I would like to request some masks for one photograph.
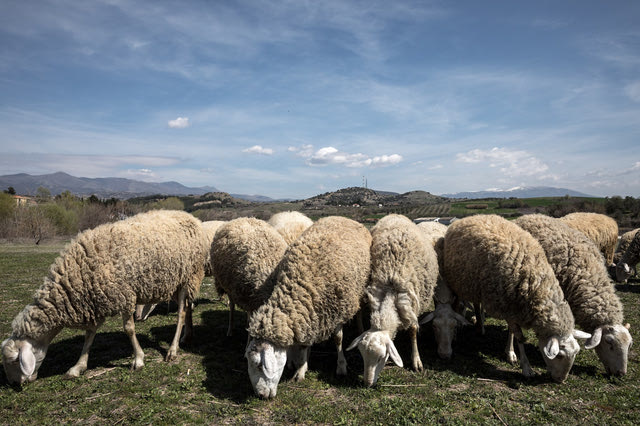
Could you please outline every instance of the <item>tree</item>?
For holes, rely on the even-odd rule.
[[[0,219],[7,219],[12,217],[16,207],[16,203],[12,196],[7,192],[2,192],[0,195]]]
[[[51,198],[51,193],[49,189],[45,187],[39,186],[36,192],[36,201],[39,203],[46,202],[50,200]]]
[[[16,195],[16,193],[15,189],[11,186],[10,185],[6,191],[4,192],[11,195]]]

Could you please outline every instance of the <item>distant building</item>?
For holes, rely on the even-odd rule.
[[[429,222],[429,221],[436,222],[446,225],[450,224],[454,221],[458,219],[459,218],[453,217],[421,217],[423,218],[418,218],[414,219],[414,223]]]
[[[22,196],[18,195],[13,195],[14,200],[16,201],[16,205],[21,206],[28,205],[32,205],[36,204],[35,200],[31,197]]]

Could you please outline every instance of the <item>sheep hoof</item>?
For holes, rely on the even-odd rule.
[[[512,352],[507,352],[507,360],[510,364],[514,365],[518,363],[517,357],[515,353],[516,352],[510,351]]]
[[[347,366],[345,362],[344,364],[340,364],[337,366],[336,375],[341,376],[346,376],[347,374]]]
[[[169,351],[165,357],[165,361],[168,362],[175,360],[177,358],[177,354],[173,351]]]
[[[530,368],[523,368],[523,372],[522,370],[523,375],[527,378],[531,378],[536,376],[536,373]]]
[[[413,367],[414,371],[418,372],[422,372],[423,370],[423,365],[421,361],[419,359],[418,361],[413,363]]]
[[[135,360],[132,365],[131,367],[131,371],[135,371],[139,370],[144,367],[144,362]]]
[[[70,368],[65,374],[65,378],[70,379],[74,379],[80,377],[81,373],[82,373],[82,369],[78,368],[80,367],[75,367]]]

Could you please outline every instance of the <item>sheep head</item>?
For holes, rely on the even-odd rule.
[[[391,338],[388,332],[368,330],[354,340],[346,350],[351,350],[357,346],[363,358],[364,364],[364,372],[363,377],[364,381],[367,386],[373,386],[377,381],[381,371],[389,358],[399,367],[403,367],[403,363]]]
[[[1,349],[4,368],[7,378],[10,383],[19,385],[36,380],[39,369],[46,355],[46,348],[42,349],[33,339],[28,338],[22,339],[13,336],[2,342]]]
[[[279,347],[270,342],[263,340],[251,338],[247,346],[245,353],[248,363],[248,371],[251,383],[256,394],[260,397],[265,399],[274,398],[277,392],[277,386],[284,369],[287,359],[287,353],[286,348]]]
[[[436,305],[435,311],[428,313],[420,322],[421,325],[433,320],[433,328],[436,341],[438,354],[441,359],[450,359],[452,355],[452,343],[455,337],[457,326],[471,325],[463,316],[453,310],[449,303],[441,303]]]
[[[631,266],[624,262],[620,261],[616,266],[616,282],[625,282],[632,276],[636,273],[635,267]]]
[[[560,383],[566,380],[574,362],[575,358],[579,351],[580,347],[575,338],[589,339],[591,335],[578,330],[573,330],[572,334],[565,336],[554,336],[544,339],[539,339],[538,345],[548,370],[555,381]]]
[[[596,353],[605,367],[608,374],[622,376],[626,374],[627,370],[627,363],[629,351],[633,340],[628,330],[628,326],[618,325],[610,325],[599,327],[594,331],[592,336],[585,344],[585,349],[591,349],[595,348]]]

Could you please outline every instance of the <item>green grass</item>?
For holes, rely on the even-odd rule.
[[[195,333],[193,345],[180,349],[178,360],[169,364],[163,360],[174,331],[176,312],[162,305],[146,322],[136,324],[138,337],[146,355],[144,369],[130,372],[131,347],[118,318],[110,318],[99,331],[89,358],[89,370],[77,380],[64,380],[64,372],[74,364],[81,351],[83,335],[79,330],[64,330],[52,343],[37,380],[19,390],[8,385],[4,373],[0,373],[0,409],[3,423],[31,424],[85,423],[134,424],[197,423],[216,424],[233,423],[413,424],[518,424],[531,423],[578,424],[638,424],[640,420],[640,365],[636,349],[632,347],[627,376],[621,379],[607,377],[594,352],[582,350],[567,381],[561,385],[551,382],[531,334],[527,349],[532,366],[541,375],[525,380],[518,369],[505,361],[503,350],[507,337],[505,324],[488,318],[486,336],[479,336],[471,326],[460,330],[454,347],[454,359],[445,362],[437,357],[431,327],[422,328],[419,344],[425,371],[417,374],[406,368],[388,367],[383,370],[377,387],[367,389],[361,385],[362,361],[358,351],[346,352],[350,372],[346,378],[335,377],[335,349],[327,343],[313,347],[307,379],[300,383],[290,382],[291,372],[285,372],[275,400],[263,401],[253,395],[243,355],[246,338],[244,315],[237,315],[233,338],[226,337],[228,311],[224,302],[218,300],[210,279],[206,278],[194,317]],[[3,339],[9,335],[11,319],[30,300],[60,248],[61,244],[41,246],[2,244],[0,250],[0,329]],[[618,287],[634,340],[640,325],[640,284],[637,280],[631,285]],[[395,340],[401,355],[408,365],[410,349],[406,334],[401,332]],[[358,334],[351,328],[346,331],[346,344]]]

